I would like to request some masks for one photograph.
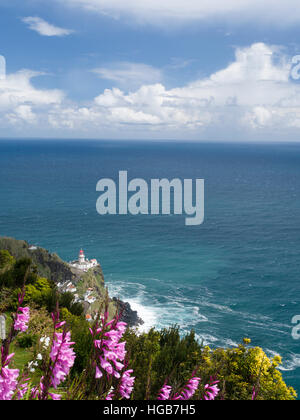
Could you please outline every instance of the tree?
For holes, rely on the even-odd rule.
[[[15,260],[7,250],[0,250],[0,272],[3,272],[7,270],[8,269],[12,268],[15,263]]]

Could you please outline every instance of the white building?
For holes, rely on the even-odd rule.
[[[92,304],[95,302],[96,302],[96,298],[91,296],[87,298],[85,298],[85,301],[91,305]]]
[[[77,290],[75,286],[71,283],[69,283],[66,288],[67,293],[68,292],[75,293]]]
[[[78,258],[78,260],[70,262],[69,264],[70,266],[80,270],[87,271],[91,268],[98,266],[98,263],[96,259],[89,260],[85,258],[84,251],[82,250],[80,250]]]
[[[35,246],[31,246],[27,249],[30,251],[34,251],[38,249],[39,248]]]

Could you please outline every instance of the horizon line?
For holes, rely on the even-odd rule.
[[[66,142],[71,141],[82,142],[86,141],[95,142],[112,142],[147,143],[181,143],[214,144],[258,144],[267,145],[278,144],[300,144],[300,140],[253,140],[225,140],[213,139],[215,140],[201,139],[156,139],[134,138],[136,139],[128,138],[123,139],[121,138],[87,138],[65,137],[0,137],[0,142],[19,141],[23,142],[30,141],[49,141]]]

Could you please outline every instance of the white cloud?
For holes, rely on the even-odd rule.
[[[62,91],[56,89],[48,90],[37,89],[32,85],[31,80],[35,77],[43,75],[43,73],[36,72],[28,70],[23,70],[13,74],[7,75],[5,79],[0,80],[0,109],[3,109],[16,106],[22,104],[30,104],[39,106],[55,104],[58,104],[62,102],[64,96]]]
[[[265,134],[271,139],[297,139],[300,125],[300,84],[290,79],[290,61],[281,48],[267,45],[263,43],[258,43],[245,48],[236,49],[235,60],[225,68],[212,74],[208,77],[197,80],[183,87],[168,89],[161,83],[144,84],[133,90],[127,90],[117,87],[105,90],[84,106],[67,100],[61,91],[55,90],[44,91],[33,87],[31,79],[38,74],[26,71],[7,76],[6,81],[0,81],[0,116],[4,114],[11,125],[19,121],[24,124],[41,127],[45,130],[53,130],[60,135],[67,132],[69,136],[106,137],[172,138],[227,139],[247,139],[266,138]]]
[[[21,105],[16,107],[14,112],[9,113],[5,115],[6,119],[12,124],[15,125],[21,122],[29,123],[30,124],[34,124],[36,121],[36,115],[33,113],[32,108],[30,105]]]
[[[292,24],[299,23],[300,19],[300,12],[298,0],[287,0],[285,1],[275,0],[183,0],[81,0],[57,0],[64,3],[68,3],[73,6],[82,8],[117,18],[121,16],[130,17],[140,22],[147,22],[156,24],[160,24],[166,21],[181,22],[221,20],[241,22],[250,21],[260,21],[281,24]]]
[[[155,68],[149,65],[144,64],[140,63],[120,62],[122,63],[113,63],[108,66],[95,69],[93,72],[103,79],[110,80],[120,85],[128,88],[137,87],[144,84],[150,84],[158,82],[162,80],[162,74],[161,70]]]
[[[4,79],[0,80],[0,119],[2,123],[8,122],[12,124],[23,123],[31,124],[36,122],[36,116],[35,112],[41,114],[50,107],[61,104],[63,100],[64,96],[63,92],[57,89],[49,90],[36,89],[32,84],[31,79],[42,75],[42,73],[25,70],[12,74],[7,75]]]
[[[73,127],[79,128],[87,122],[99,126],[100,120],[103,126],[108,125],[119,127],[125,124],[145,127],[152,132],[171,134],[183,132],[185,137],[191,135],[204,135],[209,131],[215,133],[215,136],[228,136],[237,131],[244,131],[249,136],[255,136],[255,132],[265,129],[294,129],[300,122],[300,84],[295,83],[290,80],[290,66],[289,61],[278,47],[269,46],[263,43],[258,43],[246,48],[237,49],[235,61],[222,70],[215,73],[207,78],[201,79],[181,88],[168,89],[161,83],[143,85],[134,91],[126,92],[118,88],[107,89],[95,98],[94,103],[85,109],[77,108],[73,113],[69,109],[68,118],[72,120]],[[58,125],[61,119],[66,123],[66,115],[51,115]]]
[[[60,37],[69,35],[74,32],[73,30],[65,29],[50,24],[41,18],[39,17],[26,17],[21,20],[28,25],[30,29],[35,31],[41,35],[50,37],[54,36],[58,36]]]
[[[247,114],[250,126],[265,126],[271,118],[271,113],[276,114],[284,100],[285,107],[294,104],[300,105],[300,85],[292,84],[289,79],[290,65],[283,55],[274,64],[274,56],[280,54],[279,48],[267,46],[262,42],[243,49],[236,49],[236,61],[223,70],[212,74],[209,78],[198,80],[182,88],[176,88],[168,90],[161,84],[145,85],[133,92],[127,94],[118,89],[106,90],[102,94],[95,98],[95,104],[110,112],[112,117],[118,115],[117,110],[122,109],[122,116],[125,108],[138,112],[142,111],[148,115],[156,118],[153,123],[168,126],[195,128],[205,126],[211,123],[217,124],[225,119],[229,121],[235,118],[235,123],[238,124],[241,113]],[[252,118],[249,116],[252,112],[256,115]],[[247,121],[244,115],[242,122]]]

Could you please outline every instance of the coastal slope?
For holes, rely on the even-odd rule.
[[[0,250],[7,250],[15,259],[26,258],[30,258],[36,267],[38,275],[46,278],[55,283],[59,291],[64,292],[68,291],[74,294],[75,300],[82,303],[86,315],[88,319],[96,313],[105,298],[106,292],[105,282],[103,272],[100,264],[90,269],[86,272],[72,267],[57,255],[43,248],[32,245],[25,241],[7,237],[0,237]],[[109,312],[112,317],[118,310],[121,314],[121,319],[130,326],[137,326],[143,323],[136,311],[133,311],[128,303],[115,298],[109,298]]]

